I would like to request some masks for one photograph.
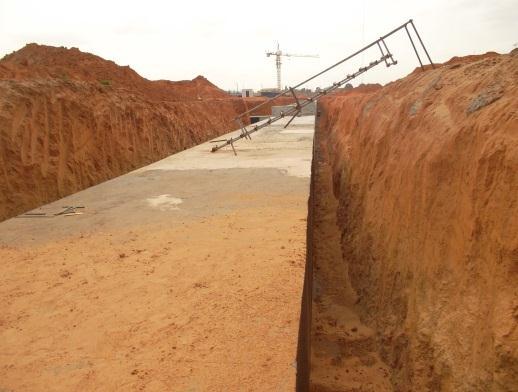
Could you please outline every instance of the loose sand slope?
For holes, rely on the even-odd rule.
[[[377,330],[380,356],[392,369],[391,382],[396,391],[509,391],[518,389],[518,55],[489,54],[452,60],[434,70],[419,71],[374,92],[355,91],[339,97],[327,97],[321,101],[321,130],[330,149],[325,158],[332,166],[334,193],[338,200],[337,215],[343,255],[352,285],[358,296],[356,307],[363,322]]]
[[[232,98],[202,77],[183,82],[147,81],[128,67],[122,67],[93,55],[74,49],[56,48],[32,44],[0,60],[0,220],[121,174],[201,142],[235,128],[232,120],[236,114],[246,110],[242,99]]]

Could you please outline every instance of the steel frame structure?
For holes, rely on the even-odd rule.
[[[424,66],[409,29],[407,25],[411,26],[432,68],[436,68],[416,28],[412,19],[411,19],[350,55],[325,69],[283,92],[268,100],[240,114],[234,119],[239,126],[241,133],[237,136],[227,139],[217,140],[211,141],[214,143],[224,142],[222,144],[216,145],[210,151],[215,152],[226,146],[231,146],[235,155],[237,155],[234,145],[234,143],[244,138],[251,140],[251,134],[287,116],[293,116],[284,127],[289,126],[293,119],[299,115],[303,107],[307,106],[321,97],[347,83],[376,66],[384,62],[387,67],[397,64],[385,41],[385,39],[403,29],[405,30],[418,60],[422,70],[424,70]],[[359,68],[356,72],[349,74],[343,79],[322,90],[310,98],[299,99],[296,95],[294,90],[336,67],[357,56],[374,46],[377,46],[380,52],[380,57],[367,65]],[[295,106],[288,110],[266,120],[264,122],[249,129],[244,125],[244,120],[250,113],[259,108],[264,106],[278,98],[286,95],[292,95],[295,100]]]

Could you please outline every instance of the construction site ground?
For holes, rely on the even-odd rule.
[[[0,299],[3,310],[0,314],[2,350],[0,354],[0,391],[45,390],[81,390],[270,391],[293,390],[295,385],[297,340],[304,269],[306,224],[314,117],[298,117],[286,131],[279,122],[253,135],[253,140],[236,143],[237,158],[229,148],[211,155],[209,142],[34,210],[47,216],[13,218],[0,224]],[[78,215],[52,215],[63,210],[63,206],[85,206]]]

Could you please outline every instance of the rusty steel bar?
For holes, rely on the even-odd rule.
[[[377,45],[380,51],[382,56],[386,55],[385,54],[379,41],[378,40]],[[385,60],[385,63],[388,68],[389,64],[387,60]]]
[[[304,107],[308,105],[315,100],[328,93],[336,89],[374,67],[382,62],[386,61],[391,55],[387,54],[372,62],[367,66],[361,67],[359,70],[352,74],[347,75],[345,79],[335,83],[331,86],[325,89],[313,96],[309,98],[298,107],[294,107],[286,112],[283,112],[275,117],[270,118],[260,125],[257,125],[252,129],[238,135],[227,140],[223,144],[214,146],[210,152],[215,152],[224,147],[230,145],[233,149],[235,154],[236,154],[233,143],[244,138],[249,137],[250,134],[255,132],[288,115],[295,115],[290,121],[291,122],[298,112]]]
[[[291,119],[288,121],[284,127],[285,128],[287,128],[291,123],[300,113],[300,109],[298,109],[293,115]]]
[[[411,19],[369,44],[352,54],[332,65],[320,72],[301,82],[292,88],[295,89],[318,77],[341,64],[347,61],[370,48],[375,45],[379,45],[380,42],[382,42],[386,45],[383,40],[404,28],[409,24],[411,24],[425,52],[432,67],[434,67],[434,65],[416,29],[412,19]],[[288,94],[290,90],[281,92],[277,95],[270,99],[240,114],[235,118],[239,118],[275,100],[280,97]]]
[[[407,26],[405,26],[405,29],[407,33],[409,39],[420,64],[422,70],[423,69],[424,71],[424,67],[420,57],[414,43],[409,31],[408,30]]]
[[[347,61],[375,45],[382,40],[392,35],[403,28],[408,24],[411,23],[411,19],[378,39],[360,49],[354,53],[332,65],[320,72],[301,82],[292,88],[295,89],[318,77],[341,64]],[[238,117],[242,117],[244,115],[249,113],[282,96],[287,95],[290,91],[284,91],[273,97],[269,100],[250,109],[240,114]]]
[[[388,54],[391,61],[391,63],[386,66],[388,67],[392,65],[396,65],[397,63],[398,62],[394,60],[392,55],[384,39],[380,39]],[[405,26],[406,28],[406,25]]]
[[[284,91],[262,103],[246,111],[235,117],[235,119],[241,126],[242,133],[239,136],[226,140],[224,144],[214,146],[211,151],[214,152],[230,144],[236,154],[233,143],[238,140],[245,138],[251,139],[250,134],[288,115],[294,115],[285,127],[289,125],[302,108],[322,96],[344,84],[383,61],[384,61],[387,67],[393,65],[397,64],[389,50],[387,45],[385,39],[404,28],[409,37],[420,64],[424,71],[424,67],[416,47],[409,32],[407,25],[411,24],[428,59],[433,68],[435,67],[417,31],[412,19],[411,19],[357,51],[296,85],[288,90]],[[303,85],[363,52],[369,49],[377,44],[382,55],[380,59],[372,62],[366,67],[360,68],[357,72],[352,75],[347,75],[347,78],[320,92],[312,97],[306,99],[306,102],[301,104],[295,93],[295,89]],[[241,119],[245,116],[282,96],[284,96],[291,93],[296,101],[296,107],[284,112],[274,118],[270,118],[266,121],[250,130],[246,129]],[[382,50],[384,45],[386,53]]]
[[[412,19],[410,19],[409,22],[412,26],[421,45],[429,61],[432,66],[432,68],[435,68],[435,66],[429,55],[429,54],[414,24]]]

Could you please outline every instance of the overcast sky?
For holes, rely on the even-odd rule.
[[[75,47],[132,68],[148,79],[183,80],[203,75],[223,89],[274,87],[276,83],[274,59],[265,57],[265,50],[274,50],[278,41],[282,50],[294,53],[319,54],[319,58],[299,58],[283,59],[283,85],[293,85],[351,53],[409,19],[413,19],[434,61],[442,62],[456,56],[493,51],[508,53],[518,41],[518,0],[450,0],[420,1],[414,0],[296,1],[267,0],[254,2],[239,0],[197,1],[171,1],[153,0],[141,1],[93,0],[83,1],[61,0],[0,0],[0,55],[7,54],[31,42],[57,46]],[[361,81],[385,83],[404,76],[418,65],[406,35],[403,31],[386,41],[399,63],[397,67],[370,70]],[[358,67],[358,62],[314,82],[310,87],[325,86]],[[377,58],[378,53],[373,50],[358,60],[369,62]]]

